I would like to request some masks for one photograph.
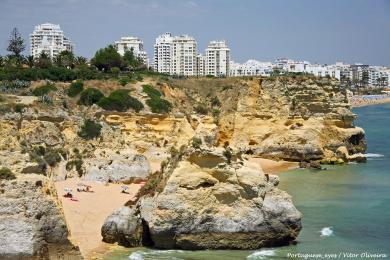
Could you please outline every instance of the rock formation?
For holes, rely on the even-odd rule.
[[[73,257],[72,259],[82,259],[78,249],[71,244],[68,239],[68,231],[62,214],[60,209],[50,194],[51,191],[44,178],[35,178],[31,180],[8,181],[2,182],[0,190],[0,238],[0,259],[32,259],[36,258],[51,259],[60,259],[65,255]]]
[[[301,215],[294,206],[289,195],[276,187],[279,181],[277,176],[266,176],[256,164],[252,164],[238,156],[228,154],[227,150],[222,149],[192,151],[177,162],[170,165],[159,183],[165,183],[161,191],[149,196],[143,196],[133,208],[122,207],[108,217],[102,228],[102,234],[105,242],[116,242],[128,246],[150,245],[160,248],[204,249],[254,249],[266,246],[274,246],[287,244],[296,238],[301,228]]]
[[[20,184],[26,174],[48,175],[48,181],[62,180],[73,177],[108,182],[129,182],[135,179],[150,179],[143,192],[150,195],[141,198],[132,208],[123,207],[109,217],[103,228],[104,239],[109,242],[118,241],[122,244],[130,246],[149,244],[164,248],[235,248],[250,249],[268,245],[278,245],[293,240],[300,230],[300,217],[287,194],[277,188],[277,177],[266,177],[259,168],[242,158],[252,156],[281,160],[297,161],[319,169],[318,162],[336,164],[352,161],[364,162],[366,145],[364,130],[352,124],[356,116],[351,112],[347,90],[341,89],[338,80],[313,77],[281,77],[265,78],[178,79],[161,77],[145,78],[143,82],[120,87],[116,80],[84,81],[85,87],[97,87],[107,96],[113,89],[126,88],[146,106],[147,95],[142,91],[142,84],[152,84],[172,105],[172,112],[165,114],[153,114],[148,106],[138,113],[106,111],[96,105],[82,106],[77,104],[77,97],[71,98],[65,95],[69,83],[56,83],[57,90],[50,94],[53,102],[48,104],[27,96],[22,110],[17,112],[11,99],[2,99],[0,106],[0,165],[9,169],[17,176],[17,185],[10,181],[4,183],[1,205],[7,212],[1,215],[1,235],[8,236],[16,242],[25,241],[16,247],[5,241],[0,246],[0,254],[30,255],[44,253],[53,244],[66,243],[64,222],[53,206],[51,198],[32,184]],[[86,141],[77,134],[86,119],[92,119],[102,126],[100,137]],[[37,212],[49,212],[48,225],[29,212],[30,206]],[[181,147],[192,146],[195,150],[177,159]],[[47,234],[45,225],[55,228],[56,232]],[[30,199],[40,203],[28,204]],[[18,218],[10,209],[17,210]]]

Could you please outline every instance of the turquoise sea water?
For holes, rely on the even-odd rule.
[[[368,162],[364,164],[353,164],[342,166],[328,167],[328,171],[295,170],[280,174],[281,180],[280,188],[287,191],[291,195],[296,206],[303,214],[303,228],[295,245],[278,248],[270,248],[253,251],[232,251],[228,250],[208,251],[153,250],[144,248],[128,249],[118,249],[107,254],[104,259],[118,260],[123,259],[209,259],[213,260],[246,259],[284,259],[289,258],[304,259],[297,255],[293,258],[291,254],[313,254],[306,259],[319,259],[320,253],[324,259],[327,254],[336,258],[347,258],[346,254],[351,253],[357,255],[349,255],[348,259],[362,259],[371,254],[386,254],[390,259],[390,104],[356,108],[354,111],[359,117],[355,124],[365,129],[368,146]]]

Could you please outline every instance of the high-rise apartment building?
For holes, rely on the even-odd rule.
[[[124,55],[126,51],[131,50],[133,50],[134,55],[139,58],[143,60],[144,64],[148,66],[149,62],[147,55],[147,53],[144,49],[143,42],[137,37],[133,37],[129,36],[127,37],[121,37],[120,41],[115,41],[115,46],[119,54],[122,56]]]
[[[205,67],[206,63],[205,56],[204,56],[200,54],[198,54],[196,58],[196,75],[199,76],[204,76],[205,74]]]
[[[32,34],[30,34],[30,53],[34,58],[38,58],[41,53],[46,53],[52,60],[61,52],[67,50],[72,52],[74,47],[70,40],[64,36],[64,32],[61,29],[59,25],[52,24],[48,23],[45,23],[40,25],[35,26],[35,28]]]
[[[208,46],[205,52],[205,75],[222,76],[228,76],[229,74],[230,54],[230,50],[224,41],[211,41]]]
[[[154,46],[154,69],[159,72],[174,75],[193,76],[197,75],[197,67],[196,63],[197,59],[197,43],[193,37],[187,35],[173,36],[169,33],[166,33],[156,38],[156,42]]]

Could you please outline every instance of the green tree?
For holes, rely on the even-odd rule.
[[[25,46],[24,41],[17,28],[14,28],[11,32],[8,45],[7,50],[17,57],[20,57],[22,52],[25,50]]]
[[[115,48],[111,45],[108,46],[108,47],[101,49],[98,50],[95,55],[93,59],[91,60],[92,64],[102,71],[110,71],[110,69],[114,67],[118,67],[118,68],[122,67],[122,59]]]
[[[133,48],[130,48],[132,49],[126,51],[124,54],[123,59],[125,66],[133,68],[136,68],[142,65],[143,63],[142,59],[134,55]]]
[[[74,55],[71,51],[65,50],[61,52],[60,52],[58,56],[56,57],[54,62],[57,66],[64,67],[70,69],[74,68],[75,64],[75,59]]]
[[[39,68],[43,68],[43,69],[51,67],[52,63],[51,59],[50,58],[45,52],[41,52],[39,57],[37,58],[35,62],[35,66]]]
[[[31,55],[30,55],[26,57],[25,60],[25,64],[29,66],[30,68],[34,67],[34,57]]]
[[[83,66],[87,66],[87,58],[86,58],[82,56],[77,56],[75,59],[75,66],[78,67]]]

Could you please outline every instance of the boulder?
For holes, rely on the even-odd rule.
[[[104,242],[111,243],[118,242],[122,245],[135,247],[137,246],[141,246],[142,236],[142,225],[140,225],[140,220],[134,217],[135,213],[134,210],[126,206],[123,206],[111,214],[105,221],[101,231]]]
[[[138,245],[147,243],[158,248],[205,249],[254,249],[266,246],[286,245],[297,237],[301,228],[301,213],[295,208],[289,195],[275,187],[279,181],[275,175],[267,179],[258,165],[240,159],[236,155],[236,160],[229,163],[222,157],[224,163],[212,164],[206,164],[202,159],[213,158],[219,153],[206,154],[197,152],[192,154],[181,160],[173,170],[164,177],[166,183],[162,191],[152,196],[143,196],[132,209],[121,209],[108,218],[102,229],[102,237],[107,237],[109,242],[118,242],[122,244]],[[117,219],[123,212],[127,213],[124,218],[125,225],[119,224],[123,221]],[[125,230],[116,228],[127,226]],[[137,234],[141,229],[142,235]],[[199,156],[196,161],[194,155]]]

